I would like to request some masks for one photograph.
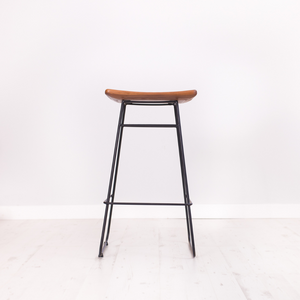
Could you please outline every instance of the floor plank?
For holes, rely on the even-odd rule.
[[[103,258],[97,258],[102,220],[46,220],[0,221],[0,300],[18,300],[53,299],[57,300],[146,299],[155,299],[246,300],[279,300],[283,299],[300,300],[300,219],[294,219],[194,219],[194,227],[197,257],[193,259],[187,240],[186,224],[184,219],[114,219],[112,226],[109,245],[105,250]]]

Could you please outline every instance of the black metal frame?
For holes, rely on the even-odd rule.
[[[178,101],[140,101],[122,100],[121,106],[115,144],[110,178],[107,197],[104,203],[106,205],[105,210],[101,237],[98,257],[103,257],[103,251],[108,244],[108,240],[110,231],[113,205],[162,205],[185,206],[186,219],[187,225],[188,240],[194,257],[195,257],[195,247],[193,229],[191,211],[192,202],[190,201],[189,194],[183,145],[179,109]],[[177,134],[178,145],[183,189],[184,203],[164,203],[118,202],[114,202],[115,191],[116,185],[122,139],[124,127],[145,127],[168,128],[176,128]],[[146,105],[153,106],[172,105],[174,106],[175,124],[124,124],[125,114],[127,105],[140,105],[144,106]]]

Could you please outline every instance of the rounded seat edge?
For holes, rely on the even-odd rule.
[[[190,90],[170,92],[141,92],[129,91],[109,89],[105,89],[105,93],[108,97],[114,101],[115,101],[121,104],[122,100],[141,101],[178,101],[178,103],[184,103],[192,100],[197,94],[197,90]]]

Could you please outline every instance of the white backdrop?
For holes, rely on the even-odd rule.
[[[300,2],[295,0],[238,1],[234,0],[194,1],[189,0],[103,1],[88,0],[20,1],[0,1],[0,206],[98,205],[105,199],[119,110],[119,106],[104,95],[104,89],[109,88],[142,91],[167,91],[197,89],[199,94],[193,101],[180,106],[191,198],[198,205],[300,204],[299,180],[300,176]],[[153,129],[128,129],[124,134],[124,145],[121,157],[119,183],[116,197],[120,200],[146,200],[181,201],[181,192],[177,148],[174,129],[157,130]],[[128,121],[172,121],[171,111],[128,107]]]

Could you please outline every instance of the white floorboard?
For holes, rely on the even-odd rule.
[[[29,300],[42,299],[69,300],[134,299],[153,300],[157,299],[256,300],[300,300],[300,219],[194,219],[194,226],[197,258],[192,258],[187,240],[185,219],[114,219],[109,242],[109,246],[105,249],[104,258],[97,258],[102,220],[0,220],[0,300]]]

